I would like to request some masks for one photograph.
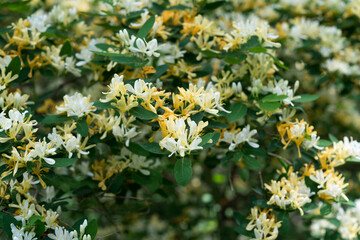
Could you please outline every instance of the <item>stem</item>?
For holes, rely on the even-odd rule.
[[[279,155],[269,152],[267,152],[268,155],[279,158],[280,159],[287,163],[287,164],[292,165],[291,161]]]

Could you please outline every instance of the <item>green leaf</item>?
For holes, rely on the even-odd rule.
[[[219,52],[211,50],[212,49],[201,50],[200,48],[201,53],[205,54],[206,56],[213,57],[217,57],[219,54]]]
[[[242,179],[242,180],[246,182],[249,178],[249,170],[245,168],[240,168],[239,170],[239,174]]]
[[[154,142],[152,143],[139,143],[139,146],[145,150],[151,153],[158,154],[169,154],[169,152],[167,150],[163,149],[161,149],[160,145],[159,147],[159,143]]]
[[[13,217],[7,214],[2,214],[3,216],[3,222],[4,230],[10,239],[12,239],[12,235],[11,226],[10,226],[12,222],[15,226],[21,226],[23,225],[19,222]]]
[[[236,102],[238,103],[233,104],[230,109],[231,113],[227,114],[226,113],[226,118],[231,122],[238,120],[242,118],[246,115],[247,111],[247,106],[244,104],[240,102]]]
[[[97,222],[94,218],[93,220],[89,221],[87,227],[85,229],[85,234],[89,234],[91,236],[92,240],[94,240],[96,236],[98,228]]]
[[[164,64],[159,66],[158,66],[155,68],[156,72],[156,73],[151,76],[151,79],[156,79],[163,75],[165,73],[166,73],[169,67],[169,64]]]
[[[202,111],[200,112],[199,112],[195,114],[190,117],[192,121],[193,121],[197,124],[202,120],[205,114],[205,113],[206,112]]]
[[[254,233],[252,231],[248,231],[247,232],[246,227],[250,221],[246,220],[246,216],[243,215],[237,212],[234,212],[233,217],[238,226],[234,228],[235,231],[240,234],[246,236],[253,238],[254,237]]]
[[[9,141],[5,143],[0,143],[0,153],[4,152],[9,149],[10,149],[13,144],[12,141]]]
[[[1,29],[0,30],[0,35],[7,33],[13,29],[12,27],[7,27],[9,28]]]
[[[252,170],[256,170],[260,169],[264,167],[263,164],[260,163],[256,158],[246,155],[243,156],[244,161],[248,168]]]
[[[240,54],[240,55],[236,57],[232,56],[228,56],[224,58],[224,62],[225,61],[228,63],[233,64],[237,64],[242,62],[246,59],[247,55],[245,54]]]
[[[222,122],[211,120],[213,119],[206,119],[208,122],[208,126],[207,126],[208,128],[217,129],[223,129],[228,128],[228,124]]]
[[[9,64],[6,70],[6,74],[10,72],[11,72],[12,76],[14,76],[14,75],[19,73],[21,68],[21,62],[19,57],[17,55],[16,57],[12,59],[12,60]]]
[[[40,220],[44,219],[44,216],[40,216],[35,215],[31,216],[28,220],[28,224],[26,225],[30,226],[34,225],[36,221],[39,221],[37,220],[42,221]]]
[[[214,136],[215,132],[210,132],[212,133],[208,133],[204,135],[201,137],[202,141],[199,145],[200,146],[202,146],[208,143],[209,140]]]
[[[79,132],[82,137],[87,137],[88,135],[89,127],[86,120],[86,117],[85,117],[81,119],[77,122],[77,126],[76,130]]]
[[[51,165],[45,162],[42,163],[42,166],[49,168],[56,167],[68,167],[74,164],[77,160],[77,158],[54,158],[55,162],[55,164]]]
[[[73,117],[69,117],[66,115],[48,115],[40,122],[43,124],[53,124],[64,123],[71,120],[76,119]]]
[[[164,10],[182,10],[191,9],[190,7],[185,5],[179,4],[178,5],[174,5],[169,7],[166,9]]]
[[[228,2],[224,0],[218,0],[220,1],[209,2],[211,3],[206,3],[206,5],[200,9],[203,10],[211,10],[209,11],[215,10],[215,9],[220,7],[224,4]]]
[[[155,22],[155,17],[153,14],[143,25],[140,29],[137,35],[135,36],[138,38],[146,38],[146,37],[152,28]]]
[[[263,53],[267,51],[267,49],[263,47],[252,47],[248,48],[249,51],[255,53]]]
[[[69,41],[66,41],[63,45],[60,51],[60,56],[62,56],[67,55],[65,56],[71,57],[73,54],[71,45]]]
[[[150,155],[148,151],[144,150],[140,145],[132,142],[130,142],[128,147],[127,145],[127,149],[128,149],[135,154],[142,156],[146,156],[146,157]]]
[[[317,145],[320,147],[324,147],[332,145],[332,142],[327,140],[321,139],[319,140]]]
[[[127,57],[129,56],[124,54],[118,53],[113,53],[105,52],[95,51],[91,51],[94,53],[101,56],[112,57]]]
[[[45,223],[39,220],[38,219],[35,223],[35,233],[37,237],[39,237],[43,235],[45,231]]]
[[[111,49],[115,49],[119,48],[117,47],[116,46],[104,43],[99,43],[95,44],[95,46],[103,51],[107,51],[109,48]]]
[[[218,142],[220,137],[220,133],[216,132],[212,132],[214,133],[209,133],[207,134],[202,137],[202,141],[199,145],[203,147],[203,149],[204,149],[214,146]],[[206,136],[206,138],[210,137],[210,139],[204,139]],[[211,142],[208,141],[211,140]],[[206,135],[211,135],[209,136]]]
[[[336,143],[340,141],[335,137],[335,136],[330,133],[328,135],[330,140],[332,141],[330,142],[335,142]]]
[[[5,181],[7,181],[12,179],[16,179],[21,176],[26,172],[26,168],[22,168],[20,169],[19,169],[15,175],[14,177],[13,174],[13,173],[8,174],[10,175],[5,176],[0,180]]]
[[[285,235],[289,232],[290,228],[289,213],[286,211],[280,211],[277,215],[277,219],[278,221],[282,221],[282,227],[280,229],[280,233]]]
[[[309,203],[305,204],[302,208],[304,212],[316,209],[318,207],[317,204],[313,203]]]
[[[272,95],[268,95],[263,98],[262,97],[262,102],[278,102],[283,100],[289,97],[286,95],[282,95],[270,94]]]
[[[332,206],[331,204],[327,202],[323,202],[323,203],[320,209],[320,214],[323,216],[330,214],[332,210]]]
[[[110,57],[110,60],[117,63],[125,65],[128,65],[132,67],[137,67],[143,65],[147,63],[147,61],[143,61],[143,60],[137,57],[129,56],[126,55],[124,56]]]
[[[274,61],[276,65],[286,70],[287,70],[289,69],[278,60],[278,59],[268,52],[263,53],[266,54],[270,56]]]
[[[80,218],[82,219],[78,219],[73,225],[72,228],[78,232],[79,234],[80,230],[80,225],[82,225],[85,219],[86,221],[86,218]]]
[[[346,162],[355,162],[359,163],[360,161],[360,159],[359,158],[351,157],[349,158],[348,159],[347,157]]]
[[[159,171],[151,169],[149,169],[150,173],[150,175],[145,175],[140,172],[136,172],[133,174],[132,174],[131,178],[136,181],[139,185],[144,186],[151,192],[155,192],[160,186],[162,183],[162,175]]]
[[[110,104],[114,101],[106,102],[105,103],[98,100],[99,101],[94,102],[93,106],[95,106],[97,108],[104,108],[102,109],[111,108],[116,109],[116,107]]]
[[[340,227],[341,223],[338,219],[334,218],[327,218],[327,219],[329,222],[337,227]]]
[[[132,115],[140,119],[144,120],[148,120],[157,119],[158,117],[158,115],[151,111],[147,110],[141,106],[138,106],[133,108],[128,112]]]
[[[192,171],[191,162],[189,158],[181,158],[180,160],[179,158],[175,164],[174,171],[174,175],[177,182],[178,183],[183,186],[186,186],[190,180],[192,176]]]
[[[18,78],[11,82],[10,82],[9,86],[12,87],[18,86],[19,83],[24,81],[28,79],[29,79],[28,75],[30,71],[30,69],[31,68],[25,67],[21,69],[18,75],[19,75]]]
[[[269,111],[274,111],[278,109],[281,105],[279,102],[260,102],[259,105],[262,110]]]
[[[293,100],[293,102],[299,102],[297,103],[308,102],[317,100],[320,96],[321,95],[312,95],[308,94],[307,94],[300,95],[301,98]]]

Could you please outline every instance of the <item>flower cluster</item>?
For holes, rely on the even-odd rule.
[[[360,113],[358,108],[360,64],[359,35],[360,1],[333,1],[245,0],[221,1],[160,0],[64,1],[13,0],[0,3],[0,21],[4,27],[0,31],[0,216],[0,239],[5,233],[9,239],[50,239],[93,240],[99,238],[132,239],[235,239],[238,233],[256,239],[297,238],[309,235],[318,238],[333,236],[343,239],[355,239],[360,232],[359,211],[358,193],[360,182],[355,165],[360,161]],[[247,223],[241,216],[250,212]]]

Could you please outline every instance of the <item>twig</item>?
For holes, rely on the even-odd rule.
[[[231,168],[229,168],[228,180],[230,185],[230,188],[232,192],[235,192],[234,189],[232,181],[231,170]]]
[[[262,189],[264,188],[264,184],[262,175],[262,171],[257,172],[259,173],[259,176]]]
[[[279,155],[269,152],[267,152],[268,155],[272,155],[270,156],[276,157],[286,162],[287,164],[292,165],[291,161]]]

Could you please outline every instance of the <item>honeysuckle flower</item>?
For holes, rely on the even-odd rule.
[[[33,158],[37,158],[37,157],[45,160],[46,162],[47,163],[51,165],[55,164],[55,160],[52,158],[47,157],[47,156],[52,155],[54,155],[56,151],[56,149],[51,143],[47,143],[45,140],[41,141],[31,143],[31,144],[33,147],[33,148],[30,152],[30,156]]]
[[[189,118],[187,120],[190,130],[186,129],[186,125],[184,120],[180,118],[181,119],[171,119],[165,120],[163,124],[161,124],[162,128],[162,131],[165,136],[159,143],[161,147],[166,149],[172,153],[168,156],[171,156],[177,152],[181,157],[184,157],[186,152],[190,152],[194,150],[199,150],[204,149],[199,145],[202,141],[199,135],[202,131],[209,123],[201,121],[197,124]]]
[[[23,226],[26,225],[26,221],[32,216],[35,215],[39,215],[35,207],[35,204],[30,202],[29,199],[27,199],[21,200],[20,194],[17,194],[16,197],[18,204],[9,204],[9,207],[16,208],[17,208],[18,213],[15,217],[16,220],[21,221]]]
[[[47,23],[48,21],[48,15],[41,11],[40,11],[36,13],[31,15],[32,16],[27,17],[28,20],[31,25],[31,28],[36,30],[42,33],[46,31],[50,26],[51,25]]]
[[[258,141],[252,137],[256,134],[257,134],[257,130],[256,129],[250,130],[250,125],[245,126],[240,132],[240,129],[233,131],[225,131],[224,134],[223,138],[220,140],[230,144],[229,149],[231,151],[232,151],[240,144],[246,142],[252,147],[254,148],[258,148],[259,146],[256,142]]]
[[[59,213],[55,211],[52,211],[51,209],[46,211],[45,221],[46,225],[46,229],[52,228],[53,229],[57,227],[58,227],[58,223]]]
[[[282,177],[280,181],[271,180],[271,185],[265,184],[265,189],[269,190],[272,195],[267,204],[271,205],[272,204],[276,205],[283,209],[287,209],[287,207],[295,208],[299,210],[301,215],[305,214],[304,213],[301,207],[305,205],[306,203],[310,203],[311,201],[310,197],[315,194],[310,190],[310,188],[306,186],[305,181],[303,177],[299,177],[293,171],[291,167],[287,173],[287,177]]]
[[[309,140],[305,138],[302,144],[305,149],[309,149],[313,147],[319,150],[321,150],[324,148],[319,146],[318,147],[318,143],[320,139],[320,137],[318,137],[316,133],[312,133],[311,135],[311,139]]]
[[[12,239],[15,240],[37,240],[36,235],[36,233],[31,231],[29,232],[25,231],[25,229],[24,227],[18,228],[12,223],[10,224],[12,235]]]
[[[78,238],[74,236],[77,236],[77,232],[76,231],[72,231],[70,232],[65,229],[62,227],[57,227],[55,228],[55,232],[54,234],[50,234],[47,236],[51,239],[56,240],[78,240]]]
[[[6,68],[10,63],[12,59],[11,58],[9,55],[4,56],[6,57],[0,57],[0,68]]]
[[[134,36],[131,37],[134,37],[130,40],[131,44],[129,48],[129,50],[136,53],[140,53],[145,54],[149,57],[154,56],[154,57],[158,57],[161,55],[155,51],[159,50],[158,49],[157,39],[153,39],[149,42],[148,43],[144,40],[140,38],[136,38],[136,41]],[[136,48],[134,44],[134,43],[136,42]]]
[[[133,169],[136,170],[140,171],[142,174],[146,175],[150,175],[150,171],[145,168],[148,168],[153,162],[153,160],[150,160],[146,159],[146,157],[133,154],[131,160],[131,161],[128,166],[128,167]]]
[[[90,49],[83,48],[80,53],[77,53],[75,54],[76,58],[80,59],[82,61],[77,62],[76,65],[77,66],[79,67],[84,65],[88,63],[92,60],[93,54],[94,53],[89,50]]]
[[[138,132],[136,132],[136,127],[131,127],[133,128],[127,129],[124,125],[118,126],[120,125],[115,125],[114,127],[113,125],[112,131],[113,135],[118,139],[126,139],[125,144],[127,146],[129,146],[130,140],[131,139],[138,135]]]
[[[126,29],[122,30],[119,30],[119,31],[116,35],[121,41],[125,46],[130,46],[130,38],[128,33]]]
[[[255,238],[257,240],[261,240],[265,239],[270,240],[276,239],[278,235],[278,230],[281,226],[282,221],[277,221],[275,215],[270,214],[272,210],[273,209],[264,209],[262,210],[258,207],[254,207],[251,209],[251,213],[249,217],[250,221],[246,227],[246,230],[249,231],[254,230]]]
[[[91,112],[95,111],[97,109],[93,106],[93,102],[90,102],[90,94],[88,97],[84,97],[81,93],[76,92],[75,94],[71,96],[67,95],[64,96],[64,103],[59,106],[56,106],[57,111],[60,113],[67,113],[67,116],[74,116],[81,117],[90,113]]]

